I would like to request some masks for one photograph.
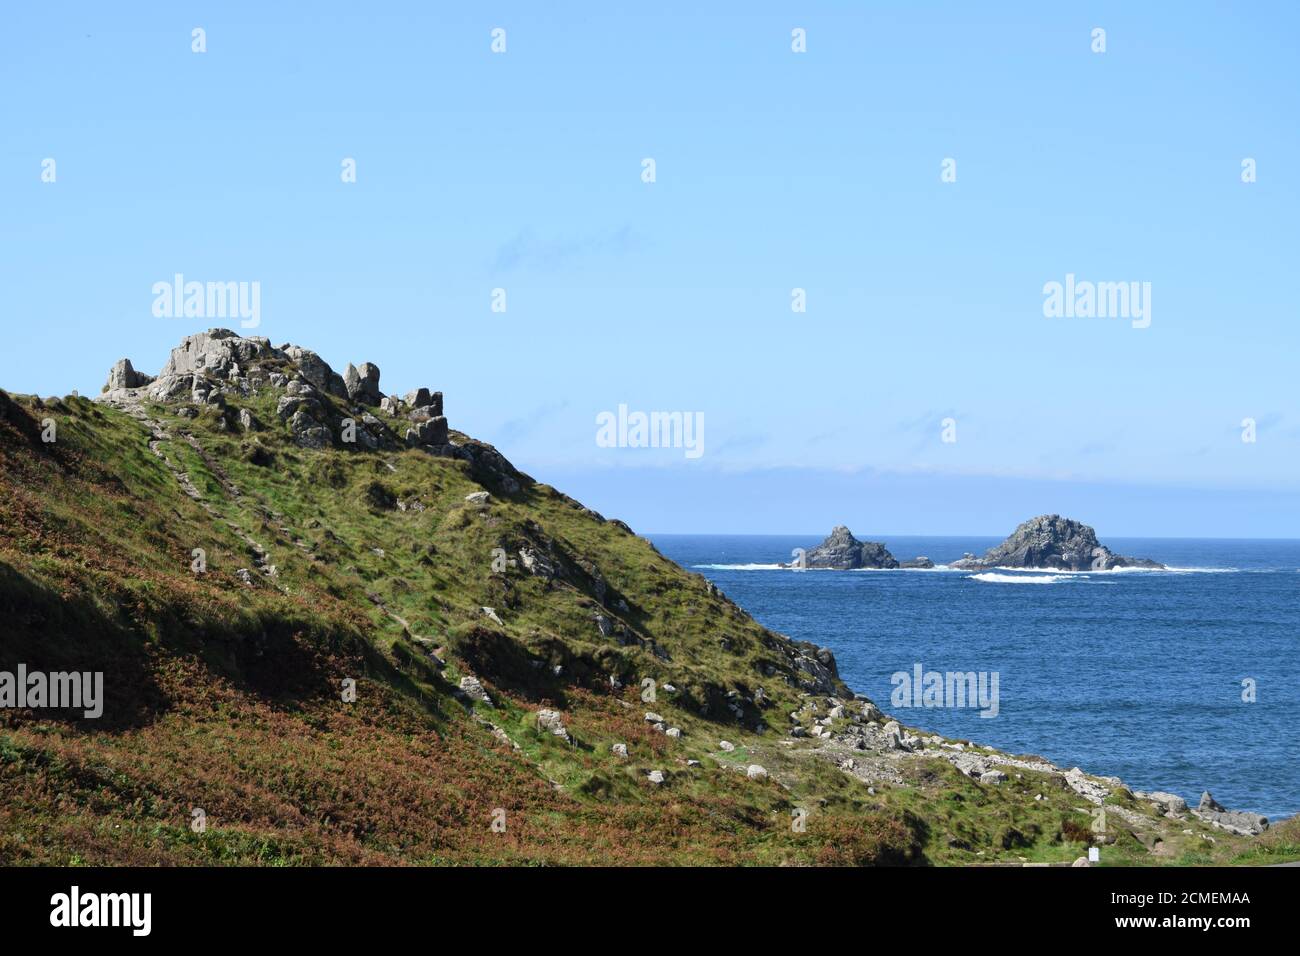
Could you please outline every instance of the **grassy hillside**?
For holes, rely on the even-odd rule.
[[[1053,774],[1024,768],[999,785],[982,784],[940,757],[846,748],[840,731],[877,733],[883,719],[864,718],[825,655],[762,628],[701,577],[682,570],[625,527],[514,471],[490,449],[452,433],[473,460],[439,456],[419,448],[302,447],[277,417],[278,388],[212,405],[146,400],[124,408],[82,400],[0,396],[0,667],[105,672],[106,707],[99,720],[64,712],[0,710],[0,863],[463,864],[874,864],[1073,861],[1085,851],[1091,808]],[[1195,820],[1170,821],[1120,789],[1108,797],[1125,815],[1106,839],[1109,862],[1218,862],[1300,858],[1300,835],[1290,823],[1254,840],[1215,831]],[[827,737],[791,737],[792,713],[826,720]],[[645,720],[648,710],[682,733],[672,737]],[[400,437],[404,422],[376,411],[383,427]],[[242,408],[260,425],[249,431],[235,425]],[[538,710],[558,711],[558,735]]]

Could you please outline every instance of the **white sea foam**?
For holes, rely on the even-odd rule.
[[[1162,569],[1119,567],[1106,570],[1077,570],[1000,566],[990,572],[974,575],[974,579],[1005,582],[1012,578],[1017,582],[1028,580],[1032,583],[1049,583],[1070,578],[1086,578],[1099,575],[1132,574],[1205,574],[1242,573],[1236,568],[1198,567],[1169,567]],[[793,568],[789,565],[777,563],[704,563],[691,565],[693,569],[728,571],[757,571],[780,570],[820,571],[837,570],[824,568]],[[966,573],[967,569],[954,568],[943,564],[937,564],[932,568],[904,568],[886,569],[870,568],[848,569],[857,572],[883,572]]]
[[[1077,576],[1131,574],[1161,574],[1224,573],[1238,573],[1240,569],[1234,568],[1200,567],[1170,567],[1160,568],[1130,567],[1119,567],[1103,570],[1085,569],[1077,570],[1046,568],[999,566],[995,570],[1008,572],[1013,571],[1026,574],[1039,574],[1059,576]]]
[[[1069,574],[1050,574],[1042,573],[1030,575],[1023,575],[986,572],[971,575],[972,580],[990,583],[1039,584],[1051,584],[1072,579],[1075,575]]]
[[[840,569],[820,568],[796,568],[786,564],[747,563],[739,564],[705,563],[691,565],[692,569],[703,570],[760,571],[769,570],[826,571],[834,571]],[[855,572],[960,572],[961,569],[955,569],[945,565],[937,565],[932,568],[897,568],[891,569],[871,568],[844,569]]]

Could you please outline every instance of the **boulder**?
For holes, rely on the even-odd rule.
[[[448,425],[445,417],[439,417],[417,423],[414,430],[418,444],[427,446],[446,445],[449,441]]]
[[[1183,797],[1170,793],[1157,791],[1146,794],[1146,799],[1155,804],[1165,812],[1181,814],[1187,812],[1188,806]]]
[[[725,740],[721,740],[719,745],[721,750],[725,752],[730,752],[736,750],[735,744]]]
[[[558,568],[549,557],[534,549],[526,547],[519,549],[518,553],[521,565],[526,573],[549,580],[558,576]]]
[[[659,770],[653,770],[648,773],[648,780],[652,783],[657,785],[665,782],[665,776],[663,772]]]
[[[410,407],[418,407],[427,406],[432,403],[432,396],[429,389],[423,387],[410,391],[405,395],[404,400],[405,404]]]
[[[465,496],[465,501],[477,505],[485,505],[489,503],[491,498],[490,494],[484,490],[479,492],[475,492]]]
[[[754,764],[748,766],[746,771],[748,779],[759,780],[764,780],[768,778],[768,771],[760,765]]]
[[[1008,778],[1006,774],[999,770],[987,770],[978,777],[981,784],[1000,784],[1006,782]]]
[[[1100,544],[1093,528],[1076,521],[1053,514],[1035,517],[1022,523],[999,545],[991,549],[981,558],[967,556],[952,563],[951,567],[963,570],[982,570],[1001,567],[1080,571],[1103,570],[1124,567],[1163,569],[1163,565],[1146,558],[1130,558],[1116,555]]]
[[[885,728],[884,732],[885,748],[892,750],[900,750],[904,749],[901,734],[897,723],[891,721]]]
[[[561,715],[556,710],[542,709],[536,713],[536,723],[537,727],[568,742],[572,742],[568,731],[562,721]]]
[[[626,758],[628,755],[627,745],[623,743],[616,743],[611,746],[611,753],[618,757]]]
[[[472,700],[481,702],[493,707],[493,702],[479,680],[472,676],[464,676],[459,683],[459,688],[461,692]]]
[[[349,363],[345,371],[343,379],[348,398],[353,401],[369,406],[378,405],[383,397],[379,389],[380,369],[370,362],[363,362],[358,368]]]
[[[289,422],[289,428],[297,444],[305,448],[322,449],[331,445],[334,439],[328,427],[321,424],[313,414],[317,410],[310,405],[305,405],[294,412]]]
[[[129,359],[123,358],[113,365],[106,382],[101,392],[108,392],[120,389],[130,389],[142,387],[154,382],[154,377],[137,372]]]

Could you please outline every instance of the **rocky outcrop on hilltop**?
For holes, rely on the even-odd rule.
[[[984,570],[992,568],[1017,568],[1080,571],[1125,568],[1164,569],[1163,565],[1147,558],[1133,558],[1117,555],[1099,543],[1093,527],[1053,514],[1039,516],[1023,522],[1007,539],[978,558],[969,554],[951,563],[951,567],[963,570]]]
[[[901,563],[880,542],[860,541],[855,538],[847,527],[841,525],[834,528],[829,536],[819,545],[805,552],[803,563],[794,566],[811,568],[844,570],[867,569],[927,568],[934,567],[929,558],[921,557]]]
[[[342,376],[314,351],[291,343],[274,347],[266,337],[244,336],[223,328],[186,336],[172,352],[156,378],[137,372],[128,358],[115,363],[98,401],[125,407],[154,402],[177,406],[182,417],[195,418],[204,413],[215,414],[218,427],[235,431],[256,431],[265,426],[246,409],[227,409],[227,399],[249,400],[268,392],[276,396],[275,415],[300,447],[319,449],[331,447],[367,450],[418,448],[431,454],[468,461],[476,475],[508,494],[531,482],[492,447],[470,439],[453,440],[443,409],[443,394],[421,386],[402,397],[382,394],[380,367],[369,362],[350,364]]]

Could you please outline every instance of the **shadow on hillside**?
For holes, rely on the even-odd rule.
[[[94,719],[83,717],[83,710],[41,709],[29,712],[37,719],[64,722],[88,729],[115,730],[146,725],[167,707],[167,698],[153,677],[151,654],[136,635],[108,617],[90,601],[80,596],[65,597],[31,580],[4,562],[0,562],[0,670],[14,675],[20,662],[29,671],[103,673],[103,715]]]
[[[309,701],[341,700],[343,678],[373,678],[411,692],[410,681],[360,636],[269,610],[225,622],[198,621],[181,607],[157,607],[147,622],[134,619],[127,607],[112,615],[83,595],[63,596],[0,560],[0,671],[16,674],[20,662],[29,673],[102,672],[103,712],[99,718],[85,718],[83,709],[33,709],[0,714],[8,719],[55,721],[90,731],[115,731],[147,726],[178,704],[173,694],[200,701],[209,697],[210,683],[218,681],[275,707],[293,709]],[[417,694],[426,710],[436,717],[442,712],[425,695]]]

